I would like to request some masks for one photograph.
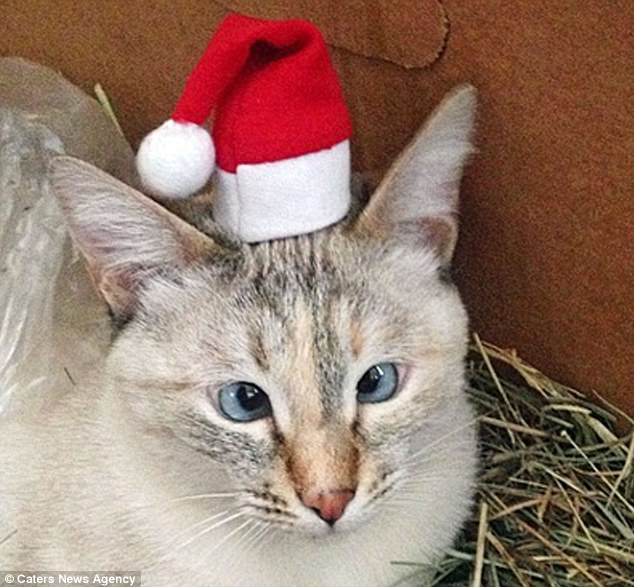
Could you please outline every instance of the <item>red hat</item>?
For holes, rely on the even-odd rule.
[[[221,24],[191,76],[171,118],[143,140],[137,156],[137,164],[142,181],[148,191],[162,197],[185,197],[201,189],[217,166],[212,211],[216,222],[248,243],[312,232],[339,221],[348,211],[350,200],[350,162],[349,143],[351,124],[339,84],[324,41],[317,27],[304,20],[268,21],[230,14]],[[203,125],[213,112],[213,142]]]

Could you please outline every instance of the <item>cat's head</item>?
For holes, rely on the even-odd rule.
[[[450,95],[396,163],[365,208],[337,226],[309,235],[252,245],[233,241],[204,226],[193,226],[137,192],[84,163],[66,157],[52,164],[52,181],[74,240],[85,256],[96,283],[119,327],[107,364],[107,388],[130,409],[130,418],[143,432],[192,451],[213,470],[220,470],[237,495],[236,507],[244,516],[318,536],[358,526],[388,504],[405,508],[419,490],[445,499],[457,494],[454,517],[464,514],[473,472],[473,441],[463,388],[463,364],[467,338],[467,320],[458,294],[447,273],[457,236],[456,209],[461,170],[469,153],[475,99],[473,89],[463,88]],[[434,521],[439,504],[429,503],[426,523],[455,527],[459,521]],[[185,478],[192,472],[172,460],[168,467]]]

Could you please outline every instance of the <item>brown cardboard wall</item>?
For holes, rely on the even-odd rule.
[[[362,18],[358,27],[347,26],[341,3],[323,0],[280,3],[240,1],[258,10],[282,10],[281,16],[301,16],[317,10],[327,37],[337,45],[350,36],[350,49],[333,48],[333,54],[355,122],[355,166],[381,170],[395,156],[442,95],[457,82],[470,81],[480,90],[479,152],[465,179],[461,212],[462,232],[456,264],[458,277],[475,327],[485,339],[514,348],[550,375],[587,391],[599,390],[634,414],[634,226],[634,4],[626,0],[604,1],[491,0],[415,2],[365,2],[373,18]],[[133,143],[167,116],[187,75],[227,9],[209,0],[156,0],[89,2],[78,0],[5,0],[0,6],[0,53],[31,58],[62,70],[72,81],[89,90],[96,81],[103,84],[116,104],[122,124]],[[350,51],[356,43],[386,58],[361,56]],[[390,25],[382,27],[376,15],[383,12]],[[394,61],[408,65],[433,62],[430,66],[405,68]]]

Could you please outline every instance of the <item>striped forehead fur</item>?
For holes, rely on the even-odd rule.
[[[339,322],[340,316],[333,310],[344,296],[343,283],[340,272],[331,256],[331,236],[323,232],[312,235],[304,236],[261,244],[251,249],[251,270],[249,279],[257,291],[259,300],[272,308],[277,319],[284,325],[286,333],[286,344],[292,346],[297,377],[306,379],[318,391],[324,413],[332,416],[340,407],[340,394],[345,362],[344,350],[351,343],[341,340],[342,333],[347,336],[348,326]],[[269,355],[260,334],[254,332],[252,346],[259,348],[261,357]]]

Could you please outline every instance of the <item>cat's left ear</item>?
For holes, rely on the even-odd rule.
[[[133,315],[138,303],[138,295],[145,282],[158,274],[167,275],[172,270],[184,267],[208,257],[222,254],[224,250],[209,237],[144,195],[84,161],[65,156],[53,158],[49,171],[52,188],[63,211],[73,240],[85,257],[95,284],[117,319],[126,319]]]
[[[355,230],[381,238],[400,239],[433,249],[443,264],[449,264],[456,244],[458,232],[457,219],[458,191],[464,165],[473,149],[471,140],[476,107],[476,92],[472,86],[462,86],[453,91],[441,104],[398,159],[383,180],[356,222]]]

